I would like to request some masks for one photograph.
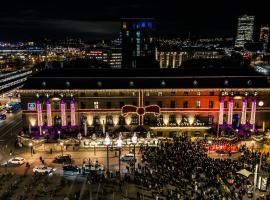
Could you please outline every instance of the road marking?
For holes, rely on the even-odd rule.
[[[10,127],[9,125],[10,129],[9,127],[5,132],[1,132],[4,133],[0,135],[0,139],[1,138],[7,134],[10,133],[10,130],[16,130],[16,127],[21,124],[21,121],[18,121],[18,122],[14,124],[15,125]],[[19,127],[17,128],[21,128],[23,127]]]

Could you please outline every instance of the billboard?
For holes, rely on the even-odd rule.
[[[36,111],[36,103],[28,103],[28,110],[31,111]]]

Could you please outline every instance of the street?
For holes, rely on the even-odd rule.
[[[7,119],[2,121],[0,121],[0,140],[6,140],[14,138],[14,136],[22,130],[22,121],[21,116],[22,114],[20,110],[19,112],[13,113],[6,113],[7,117]]]

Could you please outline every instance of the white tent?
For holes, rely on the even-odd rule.
[[[253,173],[245,169],[243,169],[241,170],[237,172],[235,172],[244,176],[249,177],[252,173],[253,175]]]

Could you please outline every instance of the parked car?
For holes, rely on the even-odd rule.
[[[21,157],[16,157],[9,159],[7,163],[10,164],[21,165],[25,163],[25,159]]]
[[[55,157],[53,161],[54,163],[58,163],[69,164],[73,163],[73,161],[71,157],[71,155],[67,154],[65,155],[60,155]]]
[[[6,115],[4,114],[0,114],[0,120],[5,120],[6,119]]]
[[[76,175],[80,174],[81,170],[78,166],[74,165],[64,165],[63,168],[63,175]]]
[[[121,158],[122,161],[126,161],[127,162],[135,160],[134,159],[134,154],[133,154],[127,153],[129,154],[122,155]]]
[[[36,166],[33,168],[33,172],[45,174],[46,173],[51,173],[55,171],[55,169],[54,168],[43,165],[38,165],[40,166]]]

